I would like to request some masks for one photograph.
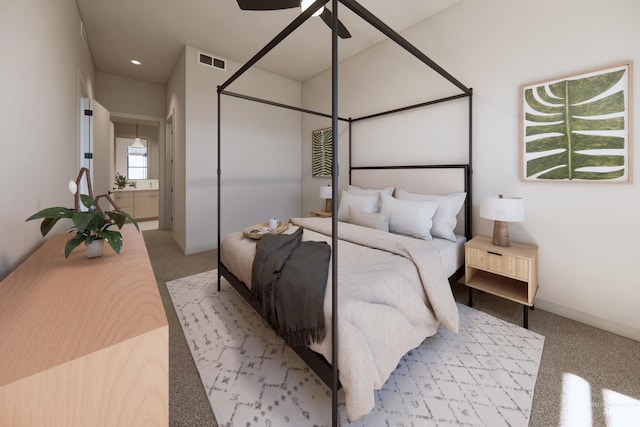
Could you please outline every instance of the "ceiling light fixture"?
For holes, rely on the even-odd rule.
[[[133,143],[129,146],[132,148],[136,148],[140,149],[141,148],[145,148],[145,147],[141,142],[141,140],[138,135],[138,121],[136,121],[136,136]]]
[[[136,59],[132,59],[130,62],[135,65],[141,65],[141,62],[140,61]]]
[[[315,1],[316,0],[302,0],[300,5],[301,9],[303,12],[311,6]],[[319,16],[324,10],[324,6],[323,6],[315,12],[312,16]]]

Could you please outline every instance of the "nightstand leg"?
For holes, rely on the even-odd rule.
[[[528,329],[528,307],[525,305],[523,305],[524,320],[523,323],[524,323],[523,327],[526,329]]]
[[[472,290],[472,289],[470,286],[468,289],[468,305],[469,307],[473,307]]]

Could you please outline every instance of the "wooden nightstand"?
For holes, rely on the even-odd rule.
[[[533,309],[534,301],[538,286],[538,246],[511,242],[511,246],[507,247],[496,246],[492,244],[492,238],[479,236],[474,238],[465,244],[465,283],[469,288],[469,306],[472,306],[472,288],[480,290],[524,305],[524,327],[528,329],[528,313],[527,306]]]
[[[310,215],[313,217],[318,217],[329,218],[332,216],[332,212],[322,211],[318,210],[314,210],[310,212]]]

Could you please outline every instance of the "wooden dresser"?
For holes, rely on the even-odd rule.
[[[66,233],[53,236],[0,283],[0,426],[168,426],[168,324],[142,235],[129,224],[122,229],[124,243],[120,256],[105,244],[103,257],[87,259],[83,244],[72,252],[68,259],[64,259],[64,245],[70,236]]]

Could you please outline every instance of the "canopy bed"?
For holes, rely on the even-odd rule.
[[[334,140],[331,181],[332,199],[342,201],[333,205],[332,218],[292,218],[291,234],[303,228],[302,241],[324,241],[331,247],[331,259],[324,302],[324,316],[326,323],[326,339],[308,346],[292,345],[294,349],[330,388],[332,393],[332,425],[338,425],[338,389],[344,384],[347,401],[348,418],[357,418],[367,413],[372,400],[366,394],[366,388],[380,388],[403,354],[418,345],[441,325],[457,331],[457,314],[448,284],[464,275],[464,262],[461,249],[471,234],[472,89],[466,87],[406,40],[355,1],[351,0],[332,0],[331,28],[332,40],[332,110],[329,114],[271,101],[229,91],[226,88],[329,1],[318,0],[301,14],[223,84],[218,87],[218,284],[223,275],[260,313],[263,309],[252,293],[252,270],[257,244],[255,240],[243,238],[241,233],[231,233],[221,242],[222,185],[221,132],[221,96],[230,96],[331,119]],[[459,89],[463,93],[357,118],[346,118],[338,116],[338,3],[345,6]],[[468,99],[468,161],[457,164],[427,164],[359,166],[352,164],[352,125],[376,118],[426,108],[464,98]],[[346,199],[353,196],[345,190],[340,198],[338,180],[338,122],[348,123],[349,151],[349,191],[357,192],[361,189],[382,189],[391,185],[396,191],[396,198],[376,193],[377,200],[393,211],[400,198],[413,202],[422,209],[434,198],[443,201],[444,195],[467,194],[453,214],[455,229],[446,230],[449,236],[434,239],[407,237],[402,229],[394,234],[369,228],[364,233],[361,226],[344,222]],[[404,301],[392,302],[395,296],[384,295],[383,299],[400,317],[376,316],[410,336],[400,337],[411,344],[397,345],[392,335],[404,335],[381,327],[385,332],[376,334],[375,327],[364,326],[353,333],[346,330],[353,316],[360,316],[369,310],[369,319],[376,318],[375,309],[360,309],[357,315],[346,309],[345,305],[363,306],[368,298],[351,292],[356,288],[366,286],[365,294],[386,293],[385,286],[371,284],[394,280],[391,275],[402,278],[393,284],[404,293]],[[376,353],[377,347],[365,356],[361,346],[350,348],[338,354],[339,346],[351,347],[351,340],[362,336],[366,347],[373,342],[391,347],[392,355]],[[407,300],[419,303],[414,307],[417,318],[401,311],[407,311]],[[359,214],[359,209],[347,209],[347,216]],[[339,300],[339,296],[349,294],[351,299]],[[369,365],[362,358],[368,358],[376,361]],[[339,323],[339,312],[346,320]],[[412,322],[421,325],[413,330]],[[362,390],[361,382],[369,383]],[[384,266],[376,270],[371,266]],[[380,371],[378,377],[371,372]],[[429,194],[443,195],[424,197]]]

